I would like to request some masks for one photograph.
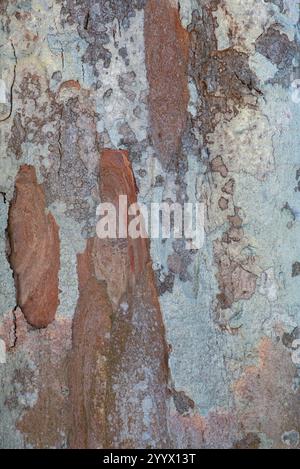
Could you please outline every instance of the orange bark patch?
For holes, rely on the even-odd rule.
[[[137,202],[137,194],[138,190],[136,184],[131,164],[128,158],[128,152],[121,150],[114,150],[104,149],[101,155],[100,166],[101,181],[100,192],[101,200],[115,205],[118,215],[119,207],[119,195],[126,195],[128,203],[127,208],[132,204]],[[143,271],[150,259],[149,254],[149,247],[147,239],[143,238],[139,238],[134,240],[129,237],[123,243],[117,242],[114,249],[123,248],[125,244],[127,247],[126,259],[129,260],[129,269],[133,275],[129,277],[133,283],[135,280],[135,276]],[[121,224],[125,221],[128,226],[129,220],[126,213],[127,220],[121,220]],[[112,244],[110,240],[109,244],[111,249]],[[116,221],[120,222],[118,216]]]
[[[104,149],[101,154],[100,164],[101,184],[100,191],[102,200],[106,202],[117,204],[119,199],[119,195],[127,195],[129,204],[135,203],[137,200],[137,194],[138,190],[135,181],[132,168],[128,156],[128,151],[124,150],[120,150]]]
[[[38,328],[45,327],[54,320],[58,304],[58,273],[60,264],[59,257],[59,242],[58,227],[52,214],[46,212],[45,197],[42,186],[37,183],[35,169],[31,166],[23,165],[20,169],[16,179],[15,188],[15,194],[9,210],[8,232],[10,243],[10,262],[14,273],[17,301],[22,310],[27,321],[33,326]]]
[[[59,92],[63,90],[73,88],[79,90],[81,89],[79,82],[74,80],[69,80],[62,83],[59,88]]]
[[[76,310],[73,326],[73,347],[70,365],[70,392],[72,407],[73,423],[70,436],[70,448],[105,448],[106,426],[105,410],[107,379],[107,358],[109,350],[112,308],[107,293],[105,283],[98,281],[95,277],[91,277],[86,283],[80,295]]]
[[[178,10],[170,5],[169,1],[148,0],[145,9],[145,20],[144,24],[145,44],[147,74],[149,83],[149,103],[152,135],[159,158],[163,165],[167,166],[179,149],[182,134],[185,128],[187,120],[187,109],[189,98],[188,85],[189,33],[182,27]]]
[[[147,240],[115,239],[105,239],[93,238],[88,241],[86,251],[78,256],[79,298],[74,319],[72,360],[70,366],[70,381],[73,422],[70,441],[72,447],[94,448],[99,447],[113,448],[156,447],[168,447],[167,408],[167,390],[168,376],[167,351],[164,335],[164,329],[151,265]],[[137,190],[127,151],[104,150],[101,156],[100,171],[101,180],[100,189],[101,200],[118,205],[118,195],[127,195],[129,204],[137,201]]]

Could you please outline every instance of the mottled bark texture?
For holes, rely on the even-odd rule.
[[[0,448],[300,448],[300,298],[299,200],[300,186],[299,0],[48,0],[4,0],[0,2]],[[188,249],[184,239],[100,239],[96,234],[98,203],[111,201],[118,207],[118,195],[128,196],[128,203],[201,202],[205,207],[205,241],[201,249]]]

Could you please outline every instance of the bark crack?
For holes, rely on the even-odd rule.
[[[18,307],[20,306],[16,305],[12,312],[12,319],[13,323],[12,327],[13,341],[11,347],[10,345],[10,349],[14,349],[16,347],[18,338],[17,333],[17,320],[16,311]]]

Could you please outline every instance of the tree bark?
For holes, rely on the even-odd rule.
[[[0,390],[0,448],[300,448],[300,332],[299,323],[300,252],[299,248],[300,142],[299,0],[65,0],[33,1],[0,0]],[[205,204],[205,239],[202,248],[189,249],[184,239],[98,239],[96,210],[100,202],[118,203],[119,194],[128,196],[128,204],[175,203]]]

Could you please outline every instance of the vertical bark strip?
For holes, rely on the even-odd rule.
[[[171,164],[180,149],[181,137],[187,123],[187,107],[189,98],[188,85],[189,39],[189,34],[182,26],[178,10],[169,0],[164,1],[148,0],[145,9],[145,20],[144,24],[146,64],[149,87],[149,107],[152,137],[160,161],[165,168]]]
[[[91,271],[86,271],[88,274],[85,280],[81,279],[80,286],[80,293],[73,323],[72,350],[69,370],[70,382],[70,395],[73,420],[70,433],[70,448],[106,448],[106,404],[105,400],[107,383],[107,357],[108,357],[112,310],[104,282],[98,281]],[[78,257],[78,275],[83,275],[84,263],[89,261],[89,246],[87,246],[86,252]]]
[[[70,366],[71,399],[74,418],[73,428],[71,432],[71,447],[95,448],[100,447],[120,448],[125,447],[168,447],[167,412],[167,400],[168,366],[163,324],[150,260],[148,243],[145,239],[127,240],[105,240],[94,238],[89,240],[85,253],[78,256],[79,288],[80,292],[73,325],[73,349]],[[136,184],[127,151],[106,150],[102,152],[100,163],[100,173],[101,177],[100,190],[101,200],[115,204],[118,209],[118,195],[127,195],[129,204],[136,202]],[[117,299],[114,290],[115,288],[119,289]],[[114,292],[113,296],[109,297],[109,292]]]
[[[15,188],[15,195],[10,207],[8,225],[8,233],[10,244],[10,262],[14,273],[17,301],[29,323],[33,326],[39,328],[48,326],[54,319],[58,304],[58,274],[60,262],[58,227],[51,213],[46,214],[45,196],[42,186],[38,184],[34,167],[25,165],[20,168],[16,179]]]
[[[110,377],[107,406],[108,426],[108,447],[168,447],[167,410],[167,392],[168,376],[167,355],[162,318],[157,296],[149,250],[148,241],[139,238],[125,240],[125,250],[123,240],[118,240],[110,245],[113,250],[120,249],[128,270],[126,288],[114,312],[112,324],[110,360]],[[101,157],[100,172],[104,176],[100,191],[103,199],[114,203],[118,195],[127,194],[129,203],[136,202],[136,187],[132,170],[128,158],[128,153],[124,151],[110,151],[104,150]]]

